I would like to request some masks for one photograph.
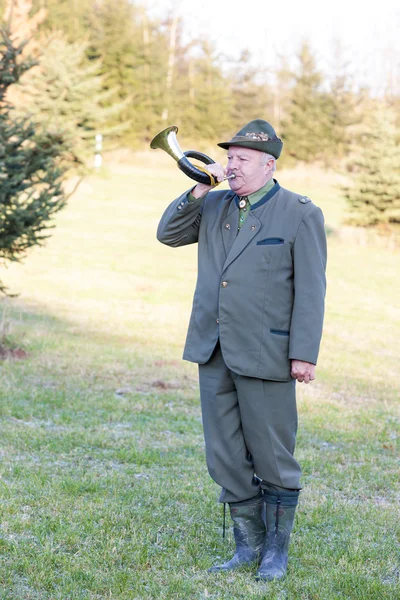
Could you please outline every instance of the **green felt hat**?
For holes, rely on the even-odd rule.
[[[270,154],[278,159],[282,151],[283,143],[280,138],[278,138],[274,129],[269,123],[261,119],[257,119],[250,122],[241,129],[230,141],[226,142],[218,143],[218,146],[227,149],[231,146],[238,146],[255,149]]]

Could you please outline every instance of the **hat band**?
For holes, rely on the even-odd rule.
[[[234,137],[231,141],[249,141],[270,142],[281,142],[280,138],[276,137],[270,137],[266,134],[262,132],[254,133],[255,132],[251,132],[247,133],[243,136],[234,136]]]

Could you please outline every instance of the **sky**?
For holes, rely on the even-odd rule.
[[[335,43],[339,41],[345,58],[357,84],[367,84],[379,91],[389,75],[397,77],[397,85],[400,86],[400,0],[333,0],[276,0],[272,2],[260,0],[146,0],[150,15],[163,16],[170,10],[178,11],[183,23],[187,39],[203,36],[214,41],[219,52],[236,58],[245,48],[251,51],[255,66],[273,68],[277,66],[279,53],[289,57],[294,56],[302,40],[308,39],[317,57],[319,66],[327,73],[332,69]]]

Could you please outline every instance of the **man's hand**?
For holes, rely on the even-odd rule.
[[[225,176],[225,172],[222,166],[218,163],[214,163],[209,165],[206,165],[206,169],[219,183],[223,181]],[[195,198],[199,198],[204,195],[208,192],[213,189],[214,186],[198,183],[195,187],[191,192]]]
[[[303,382],[307,384],[315,379],[315,365],[304,361],[296,360],[291,360],[291,376],[299,382]]]

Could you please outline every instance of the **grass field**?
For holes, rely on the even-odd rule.
[[[87,179],[57,219],[57,227],[45,248],[32,251],[24,263],[3,270],[1,279],[18,298],[2,300],[1,338],[6,347],[20,349],[1,361],[0,600],[48,600],[141,599],[396,600],[400,599],[399,480],[399,402],[398,343],[400,336],[400,251],[340,227],[344,209],[337,175],[298,171],[277,173],[280,184],[310,196],[324,210],[330,236],[326,325],[316,383],[298,387],[300,421],[297,456],[304,469],[303,488],[292,541],[288,576],[283,582],[255,583],[252,571],[230,574],[207,574],[207,568],[220,557],[229,557],[233,548],[232,535],[222,541],[222,511],[217,502],[218,490],[206,471],[195,365],[180,361],[196,275],[196,248],[169,249],[155,241],[155,230],[164,207],[190,182],[174,168],[171,159],[155,154],[139,155],[129,164],[109,165],[103,174]]]

